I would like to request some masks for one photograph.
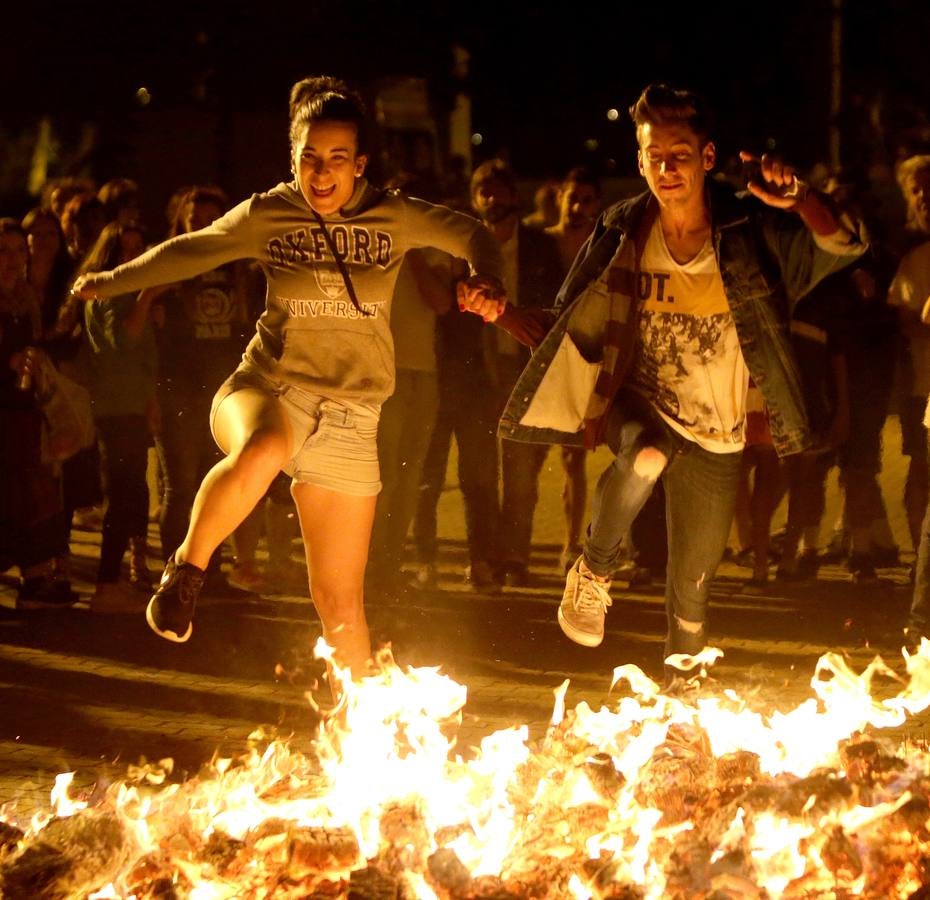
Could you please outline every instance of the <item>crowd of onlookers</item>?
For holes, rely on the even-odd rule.
[[[157,459],[157,516],[162,546],[175,546],[184,534],[197,486],[219,456],[207,426],[210,401],[217,385],[237,363],[264,302],[261,274],[244,266],[229,266],[185,282],[130,296],[84,302],[70,294],[69,287],[80,273],[110,269],[143,253],[152,239],[141,221],[138,186],[128,179],[115,179],[98,188],[85,178],[68,178],[49,183],[37,206],[21,219],[0,218],[0,522],[1,569],[18,571],[21,581],[18,602],[22,605],[68,605],[77,598],[70,585],[70,540],[72,525],[81,518],[97,523],[101,530],[100,558],[92,607],[99,611],[138,608],[151,586],[148,543],[150,459]],[[246,589],[259,587],[254,559],[265,517],[281,551],[271,557],[278,583],[294,583],[296,566],[289,563],[293,515],[279,488],[237,532],[237,575]],[[194,185],[177,190],[167,206],[167,237],[202,227],[226,212],[228,200],[219,188]],[[217,559],[212,576],[220,579]]]
[[[130,261],[156,240],[204,227],[230,206],[220,188],[188,185],[169,198],[166,227],[150,231],[143,227],[138,185],[121,177],[97,186],[85,178],[61,178],[49,184],[24,218],[0,218],[0,570],[19,573],[21,605],[70,605],[74,600],[69,567],[71,528],[102,508],[100,557],[92,608],[102,611],[141,607],[150,578],[149,509],[156,506],[161,547],[174,548],[182,541],[197,487],[219,455],[207,425],[212,394],[237,363],[264,305],[264,275],[250,263],[228,265],[191,280],[109,300],[80,301],[68,292],[75,276]],[[750,384],[735,558],[752,569],[752,582],[813,577],[824,559],[845,560],[854,578],[865,581],[900,558],[879,484],[885,420],[893,412],[900,420],[903,452],[909,459],[903,503],[915,550],[928,498],[927,434],[923,423],[930,373],[930,156],[914,156],[899,162],[896,174],[907,217],[902,222],[877,215],[867,187],[839,177],[825,179],[822,188],[862,215],[869,227],[870,251],[854,266],[824,282],[798,304],[791,328],[808,414],[819,441],[816,450],[779,461],[759,394]],[[370,588],[393,591],[437,585],[437,509],[454,436],[470,557],[464,575],[478,591],[527,585],[539,475],[549,448],[496,437],[497,418],[530,353],[510,335],[457,310],[454,284],[465,274],[461,263],[439,251],[410,252],[398,280],[392,310],[397,390],[383,408],[378,440],[382,478],[368,570]],[[583,167],[539,188],[534,211],[521,210],[517,177],[501,159],[478,166],[462,196],[448,197],[426,183],[399,178],[397,189],[472,211],[499,242],[508,297],[518,306],[547,308],[604,205],[600,181]],[[290,556],[296,526],[287,480],[282,475],[258,509],[232,536],[233,565],[224,577],[216,558],[207,579],[247,590],[306,589],[306,570]],[[587,494],[585,450],[563,447],[565,539],[560,565],[569,567],[580,552]],[[634,579],[663,568],[660,486],[633,531],[627,578]],[[843,494],[842,521],[823,523],[826,479],[836,465]],[[787,495],[787,526],[773,543],[772,514]],[[411,530],[417,561],[415,572],[404,574],[405,543]],[[150,504],[148,471],[155,457],[159,497]],[[258,565],[256,551],[264,531],[269,560]]]

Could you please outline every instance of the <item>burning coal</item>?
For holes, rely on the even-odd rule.
[[[54,810],[22,824],[11,810],[0,816],[0,885],[6,898],[108,898],[222,900],[234,898],[498,898],[716,898],[916,898],[930,895],[930,755],[914,746],[894,746],[874,735],[930,705],[930,641],[913,656],[904,654],[905,676],[898,675],[877,658],[858,675],[835,653],[821,657],[811,682],[813,697],[788,712],[768,713],[730,690],[714,690],[697,678],[667,694],[633,665],[615,669],[611,707],[565,709],[566,682],[556,690],[552,722],[545,737],[531,747],[525,725],[490,734],[468,759],[456,754],[455,735],[467,690],[434,669],[400,670],[385,650],[374,676],[347,687],[340,707],[322,722],[311,755],[298,754],[281,741],[267,741],[240,760],[214,760],[208,776],[169,784],[170,762],[135,768],[91,807],[85,798],[70,796],[70,775],[60,776],[52,797]],[[704,667],[719,650],[694,661]]]

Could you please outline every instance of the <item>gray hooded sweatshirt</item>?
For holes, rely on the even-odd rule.
[[[273,381],[332,398],[380,405],[394,389],[394,350],[389,324],[391,300],[404,253],[415,247],[434,247],[468,261],[474,273],[500,278],[501,262],[496,242],[479,222],[441,206],[376,190],[360,177],[350,202],[337,213],[323,218],[334,247],[349,273],[362,313],[352,303],[343,277],[316,218],[295,183],[282,183],[266,193],[253,195],[206,228],[168,240],[135,259],[99,276],[99,295],[109,297],[169,282],[183,281],[237,259],[254,258],[260,263],[268,282],[266,305],[242,360]]]

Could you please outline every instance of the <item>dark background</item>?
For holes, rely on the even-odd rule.
[[[474,129],[485,137],[474,159],[503,153],[523,177],[543,178],[585,161],[605,175],[634,176],[635,149],[626,110],[647,82],[658,79],[704,91],[718,113],[717,146],[724,160],[741,148],[773,148],[804,167],[829,157],[832,0],[773,4],[616,2],[608,9],[588,3],[564,3],[551,12],[527,3],[274,2],[185,4],[170,0],[162,3],[21,5],[2,33],[1,195],[8,206],[25,204],[23,173],[39,117],[48,116],[54,135],[49,175],[87,173],[101,180],[125,173],[145,184],[180,176],[224,183],[234,195],[266,187],[287,173],[286,102],[289,85],[303,75],[330,71],[364,88],[381,75],[412,75],[427,78],[433,108],[441,118],[458,90],[471,95]],[[925,144],[928,137],[930,3],[901,0],[880,3],[843,0],[843,112],[840,118],[843,165],[861,171]],[[452,45],[467,47],[471,60],[465,80],[452,77]],[[136,97],[144,86],[152,99],[143,107]],[[611,106],[622,112],[614,123],[605,116]]]

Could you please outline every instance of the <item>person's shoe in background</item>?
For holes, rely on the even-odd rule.
[[[799,577],[806,578],[816,578],[818,573],[821,562],[819,551],[815,548],[809,548],[803,550],[797,561],[797,573]]]
[[[265,576],[253,560],[234,563],[226,579],[228,585],[240,591],[257,594],[265,592],[268,586]]]
[[[79,595],[71,589],[71,585],[69,581],[41,575],[24,579],[17,594],[16,601],[16,609],[28,610],[45,609],[68,609],[79,599]]]
[[[877,568],[894,568],[900,566],[900,559],[899,548],[895,546],[884,547],[872,544],[870,550],[870,554],[873,564]]]
[[[517,589],[529,587],[531,581],[527,566],[520,563],[506,563],[501,567],[500,579],[504,586]]]
[[[465,580],[474,590],[482,592],[495,592],[500,590],[502,581],[487,561],[481,560],[472,563],[465,569]]]
[[[436,566],[432,563],[422,563],[418,567],[410,583],[412,588],[419,591],[428,591],[435,590],[437,586]]]
[[[852,553],[849,557],[847,566],[854,582],[859,583],[875,583],[879,580],[872,560],[870,554],[864,553]]]
[[[134,585],[122,581],[97,583],[95,591],[90,600],[90,611],[95,614],[107,615],[112,614],[138,613],[142,611],[145,602],[139,591]]]
[[[305,564],[288,559],[283,562],[268,565],[264,575],[265,589],[269,594],[276,595],[309,596],[309,578],[307,569]]]
[[[133,587],[146,593],[151,593],[154,579],[147,563],[147,541],[145,537],[130,537],[129,547],[130,553],[130,571],[129,582]]]

